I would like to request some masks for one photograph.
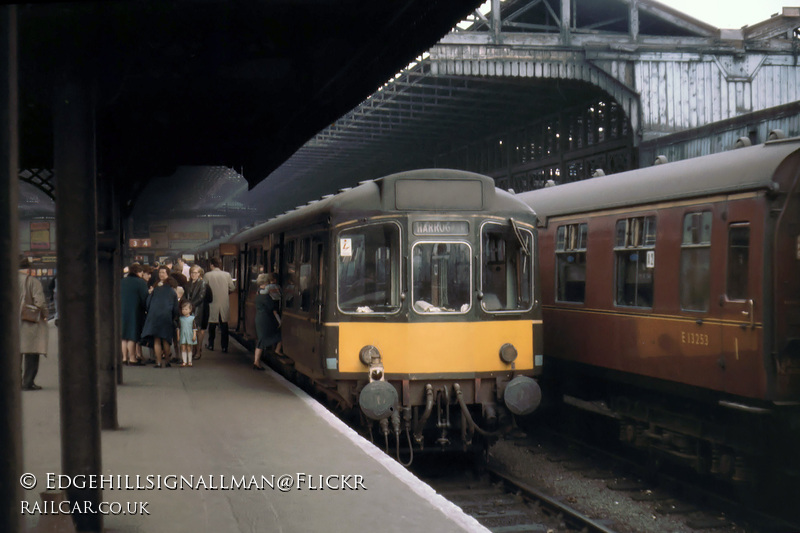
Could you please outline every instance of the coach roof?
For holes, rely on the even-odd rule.
[[[757,189],[771,189],[775,187],[774,174],[780,163],[790,154],[800,148],[800,138],[793,138],[696,158],[669,163],[527,192],[517,195],[521,200],[532,207],[542,221],[554,216],[583,213],[600,210],[647,204],[656,202]]]

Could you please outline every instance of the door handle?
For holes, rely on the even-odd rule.
[[[749,325],[752,330],[755,326],[754,311],[754,301],[755,300],[751,299],[746,300],[747,310],[741,312],[744,315],[749,315],[750,321]]]

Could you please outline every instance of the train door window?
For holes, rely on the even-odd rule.
[[[292,240],[286,243],[286,265],[285,272],[286,276],[285,283],[284,300],[283,307],[286,309],[292,309],[297,299],[295,298],[297,287],[295,257],[296,241]]]
[[[557,227],[556,256],[556,282],[557,292],[556,297],[557,301],[583,303],[585,299],[586,279],[586,256],[588,227],[586,223],[565,225]]]
[[[310,310],[311,306],[311,286],[313,281],[312,276],[311,249],[311,238],[307,237],[300,240],[299,288],[300,296],[300,310],[306,312]]]
[[[395,223],[386,223],[358,227],[345,230],[340,233],[338,238],[337,253],[338,306],[341,311],[347,313],[394,313],[400,310],[400,227]]]
[[[227,255],[222,257],[222,270],[223,270],[229,273],[234,281],[237,281],[238,263],[237,257],[232,255]]]
[[[418,242],[413,246],[412,285],[412,298],[414,310],[419,313],[467,313],[471,307],[471,253],[469,244],[461,242]]]
[[[256,288],[256,281],[258,274],[263,273],[262,250],[262,246],[255,246],[249,250],[248,270],[249,268],[249,282],[252,287]]]
[[[643,217],[633,217],[620,220],[616,223],[615,250],[616,274],[615,301],[617,305],[649,308],[653,307],[656,228],[656,220],[653,215]]]
[[[271,255],[271,259],[269,263],[269,268],[268,272],[272,272],[276,274],[280,272],[280,245],[276,245],[272,248]]]
[[[533,250],[533,232],[513,224],[485,223],[482,228],[481,237],[482,257],[481,284],[483,295],[481,306],[486,311],[521,311],[530,309],[532,304],[532,269],[531,250]]]
[[[727,297],[731,300],[744,300],[748,298],[748,278],[749,264],[750,230],[749,224],[745,223],[739,223],[737,224],[731,224],[729,228],[728,249],[728,257],[726,291]]]
[[[684,216],[681,251],[680,286],[680,297],[681,309],[689,311],[708,311],[710,296],[710,256],[712,215],[710,211],[688,213]]]

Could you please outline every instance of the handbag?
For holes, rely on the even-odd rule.
[[[26,279],[25,290],[25,303],[21,309],[21,315],[20,317],[22,321],[37,323],[41,315],[41,310],[35,305],[28,303],[30,291],[29,288],[29,275]]]
[[[21,320],[29,322],[37,323],[41,314],[40,310],[36,305],[27,304],[22,307],[21,314]]]

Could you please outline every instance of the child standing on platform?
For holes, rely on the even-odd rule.
[[[179,340],[181,349],[182,367],[192,366],[192,349],[197,343],[197,328],[191,302],[184,300],[181,304],[181,314],[179,321],[180,326],[178,332]]]

